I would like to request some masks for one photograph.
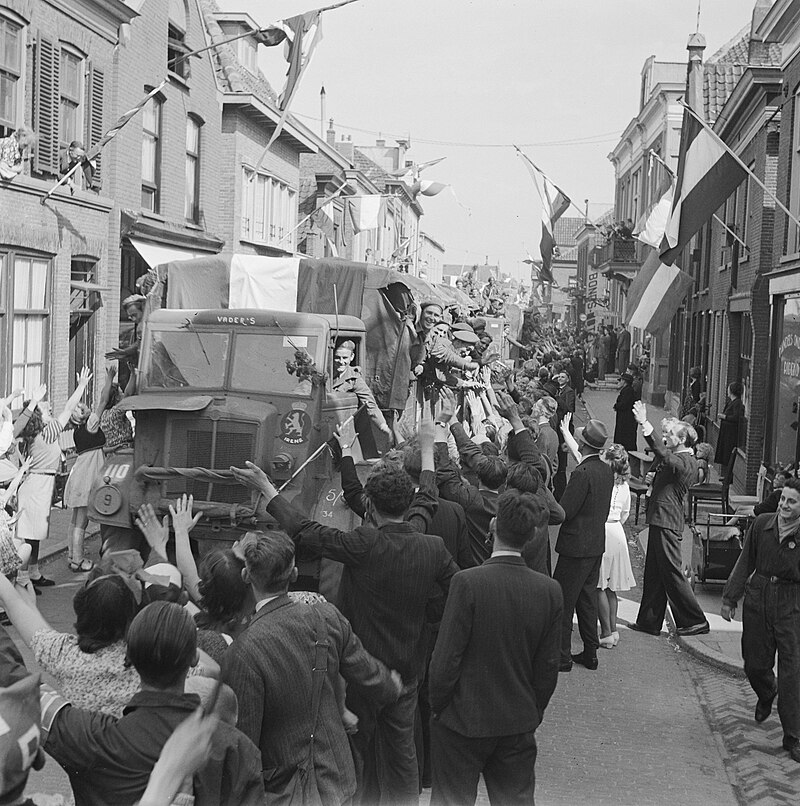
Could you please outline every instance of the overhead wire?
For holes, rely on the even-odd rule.
[[[599,133],[579,138],[536,142],[532,143],[521,143],[519,147],[541,147],[579,145],[593,145],[617,141],[621,135],[617,130],[604,133]],[[507,148],[514,146],[510,143],[471,143],[413,137],[415,143],[441,146],[479,148]],[[338,123],[336,128],[340,129],[394,139],[408,139],[409,135],[396,134],[356,127]],[[302,118],[318,124],[322,121],[319,117],[293,112],[294,117]]]

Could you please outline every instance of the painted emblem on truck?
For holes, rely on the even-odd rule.
[[[284,440],[287,444],[297,445],[307,441],[312,427],[311,419],[307,412],[297,409],[293,409],[283,416],[280,422],[280,438]]]

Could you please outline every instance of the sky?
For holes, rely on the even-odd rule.
[[[380,136],[393,145],[393,137],[410,137],[412,145],[407,157],[419,163],[444,156],[446,160],[423,173],[423,178],[451,184],[453,191],[423,200],[422,229],[446,247],[444,263],[467,264],[490,262],[516,277],[529,278],[525,249],[537,256],[541,230],[539,201],[533,183],[511,144],[517,143],[582,210],[588,198],[594,210],[614,204],[614,173],[607,156],[638,109],[641,69],[651,54],[661,61],[686,61],[686,41],[697,25],[698,0],[363,0],[323,14],[323,36],[291,105],[291,112],[320,134],[320,87],[326,89],[326,118],[333,118],[338,139],[349,134],[355,145],[371,145]],[[754,0],[701,0],[700,30],[707,39],[706,58],[733,37],[751,20]],[[222,10],[248,12],[261,26],[320,6],[323,0],[217,0]],[[261,48],[260,67],[278,93],[283,86],[285,67],[279,48]],[[574,208],[565,215],[580,215]]]

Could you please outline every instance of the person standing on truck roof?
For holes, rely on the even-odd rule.
[[[362,377],[360,368],[352,365],[355,355],[355,343],[348,339],[337,346],[334,353],[334,366],[336,374],[332,382],[333,392],[356,394],[360,405],[364,405],[371,420],[378,430],[390,437],[392,433],[376,401],[372,392]]]

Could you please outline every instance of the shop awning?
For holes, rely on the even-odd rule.
[[[209,253],[194,251],[174,246],[169,246],[143,241],[137,238],[129,237],[130,242],[149,266],[153,268],[159,265],[171,262],[192,259],[200,257],[207,257]]]

